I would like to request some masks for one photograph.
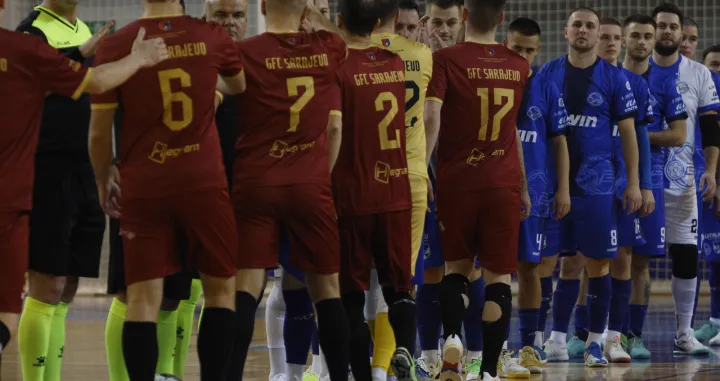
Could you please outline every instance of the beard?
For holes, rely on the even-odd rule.
[[[669,46],[665,45],[660,41],[658,41],[655,45],[655,51],[659,54],[663,56],[670,56],[677,52],[679,47],[679,44],[672,43],[674,44]]]

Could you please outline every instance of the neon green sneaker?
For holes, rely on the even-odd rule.
[[[472,359],[465,363],[467,364],[463,369],[466,374],[466,381],[475,381],[480,379],[480,375],[481,367],[482,362],[480,358],[475,358],[477,359]]]
[[[309,367],[303,374],[302,381],[319,381],[319,378],[317,374],[313,373],[311,368]]]

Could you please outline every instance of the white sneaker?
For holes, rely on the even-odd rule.
[[[494,377],[489,374],[490,373],[484,372],[483,376],[482,381],[501,381],[500,377],[498,376]]]
[[[300,380],[290,380],[290,378],[287,374],[283,373],[280,373],[275,375],[269,380],[272,381],[302,381]],[[156,381],[158,381],[157,378],[156,376]]]
[[[552,340],[547,340],[544,346],[544,350],[547,356],[547,361],[551,362],[564,361],[568,361],[569,359],[567,344],[561,344],[556,342]]]
[[[452,335],[446,339],[442,349],[442,362],[440,378],[444,381],[463,381],[462,376],[462,371],[461,362],[463,354],[463,345],[461,339],[456,335]]]
[[[620,337],[616,337],[607,339],[604,349],[604,356],[612,363],[629,363],[631,360],[631,356],[623,349]]]
[[[512,357],[513,352],[505,350],[503,350],[498,361],[497,368],[498,377],[499,376],[503,378],[518,379],[530,379],[530,371],[527,369],[519,365],[518,361]]]
[[[720,346],[720,331],[716,336],[709,340],[709,345],[712,346]]]
[[[439,364],[437,363],[430,364],[426,362],[424,358],[421,357],[416,360],[416,377],[421,380],[434,379],[439,373]]]
[[[696,339],[692,330],[687,330],[679,337],[674,340],[674,348],[673,355],[680,355],[706,356],[713,353],[711,349],[702,344]]]

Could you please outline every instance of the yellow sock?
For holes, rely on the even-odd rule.
[[[112,302],[106,323],[105,332],[105,342],[109,376],[109,381],[130,381],[129,376],[126,369],[122,347],[122,332],[126,316],[127,306],[115,297]]]
[[[157,326],[157,333],[159,354],[156,369],[156,374],[172,374],[174,371],[174,361],[173,357],[176,344],[178,320],[178,311],[165,311],[161,310],[158,315]]]
[[[196,279],[192,281],[191,295],[189,299],[181,301],[178,308],[176,340],[174,362],[174,368],[173,375],[181,379],[184,379],[184,371],[189,349],[190,341],[193,330],[194,317],[197,304],[202,295],[202,285],[200,279]]]
[[[52,305],[41,302],[31,297],[27,297],[25,301],[23,312],[20,319],[18,330],[18,342],[23,378],[24,381],[44,381],[44,374],[50,339],[52,322],[56,307]]]
[[[55,309],[51,325],[48,354],[44,374],[44,381],[61,381],[62,360],[66,334],[66,321],[69,305],[63,302],[59,302]]]
[[[381,368],[388,371],[391,359],[396,347],[396,345],[393,332],[389,322],[388,313],[377,313],[375,322],[374,349],[372,364],[372,368]]]

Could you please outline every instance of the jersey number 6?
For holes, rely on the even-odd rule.
[[[494,105],[498,106],[502,106],[493,116],[490,141],[495,141],[498,139],[503,118],[507,115],[514,105],[514,90],[505,88],[494,88],[493,91]],[[490,113],[489,103],[490,95],[490,89],[486,88],[477,88],[477,94],[480,98],[481,104],[480,110],[481,116],[481,126],[478,135],[478,140],[482,141],[487,140],[487,135]],[[502,102],[506,99],[505,103]]]
[[[187,94],[181,91],[173,92],[171,86],[171,80],[179,80],[182,88],[188,88],[192,86],[190,74],[179,68],[159,71],[158,74],[164,110],[163,115],[163,122],[171,131],[179,131],[189,126],[193,118],[193,101]],[[173,119],[173,103],[180,103],[182,108],[182,119],[178,120]]]

